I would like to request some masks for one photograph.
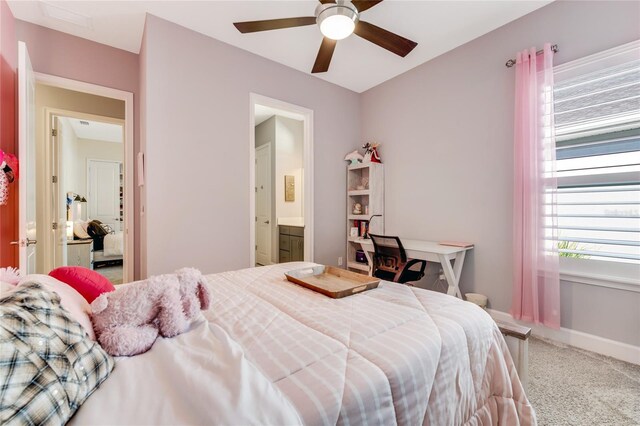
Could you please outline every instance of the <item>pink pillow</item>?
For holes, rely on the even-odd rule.
[[[75,289],[79,293],[90,303],[102,293],[110,292],[115,290],[113,284],[104,276],[92,270],[86,268],[74,266],[66,266],[57,268],[51,271],[49,275],[67,284]]]

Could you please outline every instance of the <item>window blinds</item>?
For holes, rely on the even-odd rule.
[[[613,58],[606,56],[588,62],[588,66],[573,70],[565,67],[562,72],[566,75],[554,85],[554,95],[558,189],[557,194],[557,218],[561,256],[623,262],[640,263],[640,48],[636,47],[635,51]]]

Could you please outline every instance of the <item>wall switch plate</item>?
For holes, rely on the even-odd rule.
[[[343,257],[338,257],[338,266],[342,266],[343,264]]]

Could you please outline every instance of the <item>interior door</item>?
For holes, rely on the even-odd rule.
[[[271,264],[272,227],[271,220],[271,147],[269,143],[256,148],[255,154],[256,162],[255,180],[256,230],[256,263],[262,265],[267,265]]]
[[[36,273],[36,200],[35,157],[36,146],[35,135],[35,78],[25,42],[19,42],[18,49],[18,131],[19,153],[19,241],[15,243],[19,245],[19,265],[22,275]]]
[[[98,220],[110,226],[115,230],[120,230],[120,171],[121,167],[119,162],[95,160],[88,160],[88,192],[88,208],[89,218]]]
[[[51,121],[52,130],[50,134],[52,175],[57,178],[51,179],[52,189],[51,193],[52,195],[51,203],[53,214],[53,218],[52,222],[54,224],[51,235],[52,240],[54,268],[67,265],[67,213],[66,194],[63,189],[67,186],[64,180],[65,175],[62,171],[64,167],[61,142],[63,138],[62,132],[65,131],[63,127],[59,125],[59,118],[53,115]]]

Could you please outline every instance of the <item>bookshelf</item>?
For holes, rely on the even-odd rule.
[[[361,249],[359,241],[363,236],[364,231],[367,227],[369,232],[376,234],[384,234],[384,168],[383,164],[370,162],[347,166],[347,206],[346,221],[347,249],[346,266],[348,270],[368,274],[370,266],[366,263],[356,262],[356,251]],[[354,207],[357,202],[361,205],[361,213],[354,212]],[[356,236],[351,235],[351,227],[359,228]],[[382,217],[374,217],[370,221],[372,215],[382,215]]]

